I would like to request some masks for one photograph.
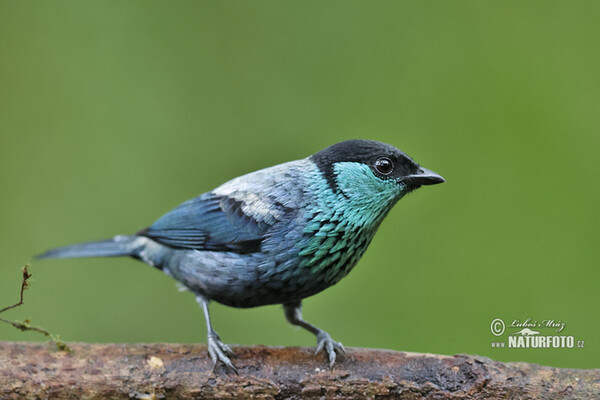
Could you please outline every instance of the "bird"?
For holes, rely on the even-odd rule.
[[[316,355],[323,350],[332,369],[337,355],[346,354],[343,345],[333,339],[328,333],[303,319],[302,301],[337,283],[352,270],[366,250],[382,221],[395,204],[404,196],[424,185],[431,185],[446,182],[442,176],[421,166],[406,154],[394,146],[373,140],[353,139],[334,144],[305,158],[284,163],[239,176],[210,191],[184,202],[145,228],[132,235],[119,235],[107,240],[70,245],[49,250],[37,257],[41,259],[92,257],[132,257],[161,270],[193,293],[204,314],[207,330],[207,348],[214,370],[220,364],[228,371],[238,372],[231,358],[234,354],[231,348],[223,342],[211,323],[209,303],[213,301],[236,308],[247,308],[281,303],[288,323],[304,328],[317,337]]]

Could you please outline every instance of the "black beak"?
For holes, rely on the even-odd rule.
[[[422,167],[419,167],[419,170],[414,174],[409,175],[402,177],[397,181],[400,183],[405,183],[412,186],[430,185],[437,184],[445,182],[444,178],[438,174],[432,171]]]

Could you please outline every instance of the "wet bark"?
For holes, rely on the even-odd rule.
[[[521,398],[528,399],[580,399],[600,398],[600,370],[561,369],[525,363],[501,363],[484,357],[465,355],[447,356],[355,348],[347,349],[348,355],[339,359],[333,370],[329,370],[323,355],[314,356],[311,348],[234,347],[239,375],[226,374],[223,370],[214,372],[204,345],[160,344],[69,344],[74,353],[59,351],[51,345],[43,343],[0,342],[0,399],[132,399],[203,399],[248,398],[280,399],[287,398],[315,398],[348,399],[352,398],[459,399]]]

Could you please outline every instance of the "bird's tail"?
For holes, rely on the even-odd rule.
[[[82,243],[51,249],[42,254],[36,256],[37,259],[60,258],[104,257],[131,256],[137,256],[140,247],[136,245],[137,236],[118,236],[111,239],[101,241]]]

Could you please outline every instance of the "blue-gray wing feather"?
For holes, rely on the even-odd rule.
[[[273,225],[277,222],[278,218],[263,218],[259,215],[252,212],[251,201],[245,201],[244,193],[236,192],[235,196],[219,195],[210,192],[185,202],[160,218],[153,225],[139,233],[162,244],[173,248],[246,253],[260,251],[260,245],[269,229]],[[280,216],[289,210],[271,199],[260,197],[261,207],[272,211],[271,214]],[[257,195],[252,195],[252,199],[256,200]]]
[[[261,170],[236,178],[207,193],[201,195],[182,204],[156,221],[153,225],[139,233],[167,246],[174,248],[245,253],[260,251],[262,242],[278,222],[293,219],[304,206],[304,199],[302,173],[315,168],[314,164],[307,159],[290,162]]]

